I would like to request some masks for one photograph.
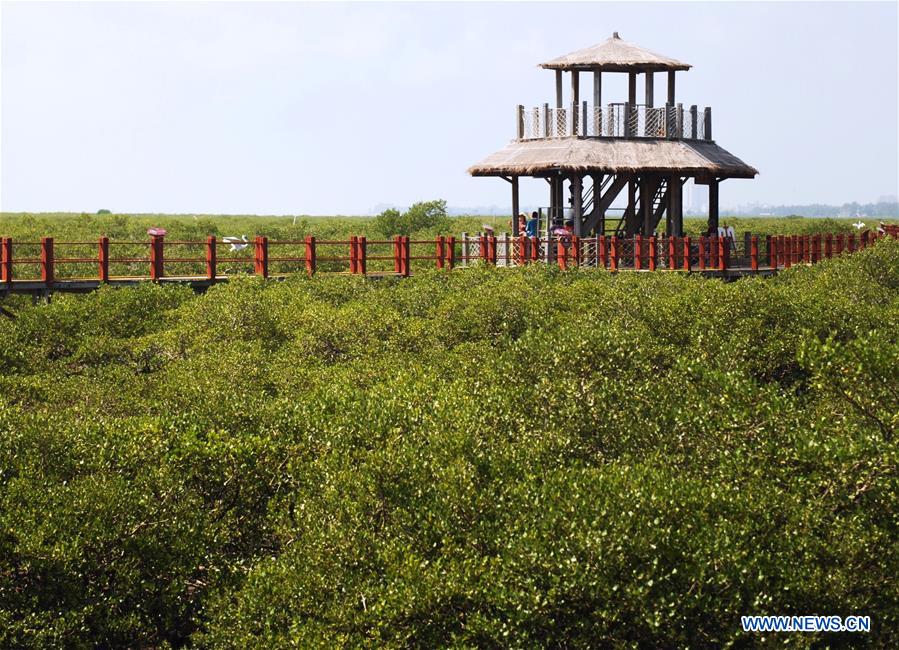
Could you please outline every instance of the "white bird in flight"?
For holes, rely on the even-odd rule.
[[[249,244],[246,235],[243,235],[242,238],[232,237],[223,237],[223,242],[230,244],[231,248],[230,247],[230,252],[243,250],[248,247]]]
[[[858,230],[860,230],[865,227],[865,226],[864,222],[859,221],[853,224],[853,226]]]

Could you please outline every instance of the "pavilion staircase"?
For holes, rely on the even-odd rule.
[[[641,229],[641,222],[631,215],[640,215],[643,210],[640,194],[638,191],[635,198],[634,210],[626,209],[614,229],[614,234],[620,237],[630,236],[638,233]],[[651,211],[652,215],[651,228],[653,232],[656,229],[664,211],[663,207],[668,193],[668,179],[663,177],[659,181],[652,199],[652,204]],[[635,225],[635,232],[631,233],[628,232],[628,222],[629,216]]]

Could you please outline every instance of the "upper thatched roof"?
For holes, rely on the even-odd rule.
[[[623,40],[615,32],[611,37],[602,43],[588,48],[582,49],[541,64],[540,67],[548,69],[608,71],[615,72],[650,72],[670,70],[689,70],[691,65],[650,51]]]
[[[757,174],[757,170],[711,141],[607,139],[567,137],[569,138],[514,141],[501,150],[492,154],[468,170],[472,176],[535,175],[556,170],[601,172],[607,173],[646,171],[680,173],[684,175],[713,175],[721,177],[752,178]]]

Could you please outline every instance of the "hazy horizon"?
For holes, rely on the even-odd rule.
[[[677,101],[712,106],[715,138],[720,145],[761,171],[756,180],[729,180],[720,186],[723,209],[755,203],[777,205],[868,203],[899,192],[897,3],[370,3],[348,4],[260,3],[2,3],[2,46],[0,70],[0,210],[7,212],[95,212],[102,207],[120,213],[365,215],[379,205],[408,205],[419,200],[445,198],[451,206],[504,206],[509,200],[508,184],[496,178],[470,178],[465,170],[514,137],[513,106],[552,100],[553,73],[537,68],[538,62],[603,41],[615,30],[628,40],[695,66],[678,76]],[[543,180],[522,180],[522,204],[546,205]],[[624,75],[604,75],[604,102],[624,99]],[[586,79],[581,94],[590,97]]]

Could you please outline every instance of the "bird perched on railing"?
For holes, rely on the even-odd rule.
[[[230,251],[239,251],[243,250],[248,247],[249,243],[245,234],[242,238],[232,237],[223,237],[223,242],[230,244]]]

